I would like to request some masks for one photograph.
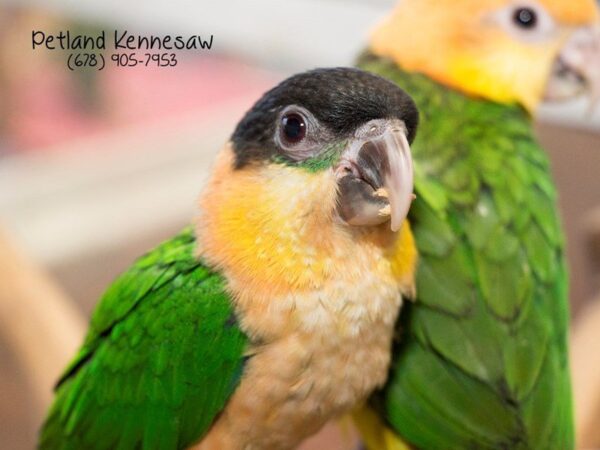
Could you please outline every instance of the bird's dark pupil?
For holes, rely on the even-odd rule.
[[[530,29],[536,26],[537,22],[537,16],[535,11],[530,8],[520,8],[516,10],[514,18],[516,23],[521,27]]]
[[[283,124],[285,137],[292,142],[296,142],[303,139],[305,132],[305,124],[303,119],[299,116],[295,114],[291,114],[283,117]]]

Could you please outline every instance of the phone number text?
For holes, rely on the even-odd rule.
[[[70,53],[67,59],[67,66],[72,71],[83,68],[90,68],[98,70],[103,70],[107,64],[111,64],[117,67],[134,67],[139,66],[150,67],[174,67],[178,64],[177,55],[174,53],[114,53],[109,55],[105,55],[101,53]]]

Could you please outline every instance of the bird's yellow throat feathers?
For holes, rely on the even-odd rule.
[[[598,7],[595,0],[525,0],[518,2],[507,0],[401,0],[396,9],[373,32],[370,43],[370,49],[374,54],[392,59],[405,70],[424,74],[443,84],[471,95],[503,103],[519,103],[530,111],[534,110],[542,99],[554,61],[563,44],[577,27],[597,25],[599,20]],[[543,13],[539,25],[540,30],[534,34],[511,29],[511,17],[515,6],[530,6]]]
[[[408,222],[404,223],[399,233],[391,233],[389,223],[374,227],[352,227],[342,224],[334,217],[337,192],[336,179],[331,171],[310,172],[279,164],[253,164],[240,169],[233,169],[233,153],[229,144],[219,155],[213,175],[201,198],[201,215],[198,226],[202,255],[211,263],[235,277],[250,292],[254,291],[259,295],[281,295],[293,290],[318,290],[331,279],[346,280],[351,283],[374,271],[394,279],[403,293],[412,293],[417,253]]]

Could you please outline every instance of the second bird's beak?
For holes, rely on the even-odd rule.
[[[560,100],[567,100],[583,94],[589,94],[593,108],[600,99],[600,26],[580,28],[574,31],[565,44],[554,63],[553,70],[546,89],[545,100],[553,101]]]
[[[339,187],[338,212],[341,218],[347,223],[354,226],[378,225],[390,221],[391,231],[398,231],[407,215],[413,199],[413,169],[411,153],[404,123],[399,120],[378,119],[367,123],[359,129],[344,151],[340,161],[335,169]]]

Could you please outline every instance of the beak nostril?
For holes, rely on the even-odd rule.
[[[360,174],[358,169],[355,164],[354,165],[351,161],[345,160],[343,160],[338,167],[336,171],[338,177],[342,177],[350,174],[354,176],[355,177],[360,177]]]

